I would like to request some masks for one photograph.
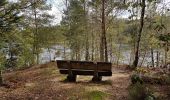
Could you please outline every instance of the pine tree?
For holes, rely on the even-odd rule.
[[[51,6],[47,4],[47,1],[45,0],[27,0],[29,1],[24,1],[20,3],[26,4],[28,4],[26,5],[31,4],[30,6],[26,8],[22,11],[25,19],[24,23],[26,23],[24,27],[26,31],[27,30],[30,29],[30,33],[28,34],[29,38],[31,36],[33,41],[30,42],[32,46],[32,53],[34,60],[33,59],[33,64],[39,64],[39,55],[41,51],[42,47],[42,43],[41,42],[43,41],[41,37],[42,37],[41,35],[43,34],[41,30],[41,33],[40,30],[38,30],[46,26],[51,26],[48,24],[51,24],[51,19],[53,19],[53,16],[50,15],[46,12],[51,9]]]
[[[0,14],[0,40],[1,44],[0,49],[1,50],[0,53],[2,51],[1,49],[4,47],[2,46],[6,41],[7,43],[7,39],[9,38],[7,38],[9,34],[6,32],[10,32],[12,29],[18,22],[20,18],[21,17],[17,14],[19,14],[19,9],[18,11],[19,5],[16,3],[11,4],[5,0],[1,0],[0,3],[0,11],[1,9]],[[2,60],[0,60],[0,85],[4,84],[3,83],[2,76],[2,66],[3,68]],[[6,56],[4,55],[0,55],[0,58],[5,58],[2,56]]]

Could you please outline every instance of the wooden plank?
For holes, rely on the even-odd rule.
[[[72,69],[76,69],[89,70],[95,70],[96,65],[92,62],[84,61],[70,61],[70,63],[72,67]]]
[[[69,69],[70,63],[69,61],[65,60],[57,60],[57,67],[60,69]]]
[[[98,71],[111,71],[112,69],[112,63],[106,62],[97,62]]]
[[[76,69],[72,70],[73,75],[92,75],[93,77],[94,73],[94,70],[79,70]],[[110,71],[101,71],[97,73],[99,74],[97,75],[102,76],[112,76],[112,72]],[[66,69],[61,69],[60,72],[62,74],[67,74],[70,72]]]

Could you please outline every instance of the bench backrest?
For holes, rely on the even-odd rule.
[[[112,67],[112,63],[106,62],[97,62],[97,67],[99,71],[111,71]]]
[[[57,65],[59,69],[70,69],[68,68],[72,69],[85,70],[90,70],[105,71],[111,71],[112,64],[107,62],[97,62],[97,63],[86,61],[71,61],[61,60],[57,60]]]
[[[60,69],[68,69],[70,66],[70,62],[65,60],[57,60],[57,67]]]
[[[76,69],[89,70],[95,70],[96,67],[95,66],[97,65],[92,62],[82,61],[70,61],[71,69]]]

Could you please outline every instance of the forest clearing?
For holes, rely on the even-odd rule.
[[[0,100],[170,100],[170,0],[0,0]]]
[[[84,76],[80,76],[77,78],[77,82],[73,83],[67,82],[65,81],[66,77],[66,75],[64,75],[60,74],[55,62],[51,62],[53,63],[49,63],[41,65],[36,65],[31,67],[27,69],[24,69],[12,72],[8,72],[4,74],[5,83],[7,83],[7,85],[3,87],[0,88],[0,100],[128,100],[129,98],[128,93],[128,89],[131,83],[129,78],[132,73],[133,72],[128,70],[127,71],[126,66],[124,66],[119,67],[113,66],[113,72],[112,77],[106,78],[103,79],[103,81],[96,83],[91,82],[92,77]],[[152,87],[153,90],[155,95],[161,100],[169,100],[168,94],[169,96],[170,85],[151,84],[147,84],[148,87]]]

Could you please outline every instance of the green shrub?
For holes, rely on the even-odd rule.
[[[145,86],[144,84],[140,84],[139,82],[136,83],[131,85],[128,90],[129,92],[129,99],[132,100],[155,100],[155,98],[153,94],[150,90],[150,89]]]
[[[134,74],[131,76],[131,80],[132,84],[136,84],[138,82],[142,84],[143,82],[143,81],[139,75],[138,74]]]
[[[166,83],[169,84],[170,84],[170,74],[168,74],[168,76],[166,78]]]

